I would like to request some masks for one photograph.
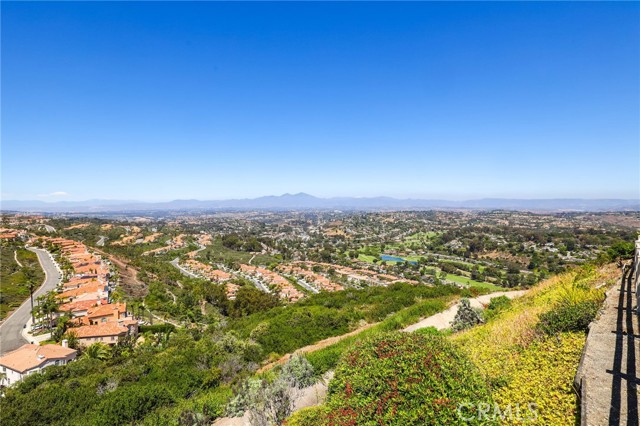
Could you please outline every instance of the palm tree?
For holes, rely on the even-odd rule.
[[[23,276],[25,277],[26,285],[28,286],[30,293],[31,310],[32,324],[35,324],[34,308],[33,297],[33,289],[35,285],[35,271],[28,267],[22,267]]]
[[[51,331],[54,313],[55,315],[58,311],[58,304],[56,300],[54,292],[49,292],[37,298],[38,304],[38,311],[41,316],[47,318],[47,328]]]
[[[102,343],[94,343],[85,349],[83,356],[85,356],[92,359],[105,360],[109,358],[111,352],[109,347]]]

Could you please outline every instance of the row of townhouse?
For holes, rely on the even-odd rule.
[[[264,268],[243,264],[241,264],[240,267],[242,272],[268,285],[276,287],[279,290],[281,297],[285,298],[287,301],[294,302],[305,296],[304,293],[297,289],[289,280],[277,273]]]
[[[318,290],[328,291],[331,292],[344,290],[343,286],[330,280],[331,279],[307,269],[304,269],[298,266],[289,264],[285,265],[278,265],[278,271],[295,277],[305,282]]]
[[[0,228],[0,241],[14,241],[20,239],[25,239],[27,235],[26,231],[18,229],[6,228]]]
[[[236,294],[240,286],[228,281],[233,278],[233,275],[227,272],[217,269],[210,265],[198,261],[190,257],[186,262],[183,267],[193,273],[204,277],[213,282],[219,283],[220,285],[224,285],[228,299],[233,300],[236,298]]]
[[[68,331],[75,334],[80,345],[86,346],[99,342],[111,345],[117,343],[120,338],[129,335],[138,335],[138,322],[127,314],[126,303],[109,303],[110,285],[109,265],[98,255],[90,252],[85,245],[77,241],[60,238],[49,238],[49,242],[60,247],[61,253],[72,264],[73,274],[62,286],[64,290],[55,297],[60,301],[59,312],[71,314],[73,327]]]
[[[43,238],[46,242],[56,245],[60,248],[61,254],[70,262],[73,272],[71,277],[62,285],[63,291],[55,296],[60,302],[59,313],[68,313],[72,316],[71,327],[67,332],[75,334],[81,346],[88,346],[95,343],[113,345],[126,336],[138,336],[138,321],[128,315],[126,303],[109,303],[109,267],[99,256],[90,252],[84,244],[71,240],[60,238]],[[63,340],[61,345],[49,344],[41,346],[34,344],[27,344],[0,357],[0,386],[9,386],[32,374],[52,365],[65,365],[76,358],[77,351],[68,347],[67,341]]]
[[[348,281],[357,282],[365,282],[369,284],[384,286],[398,282],[405,282],[415,284],[417,284],[417,281],[406,279],[396,276],[384,273],[381,273],[364,269],[355,269],[350,267],[320,262],[306,261],[296,261],[295,264],[310,268],[317,266],[326,270],[333,269],[336,273],[344,276]]]

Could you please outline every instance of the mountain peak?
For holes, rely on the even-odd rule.
[[[317,198],[309,194],[302,192],[301,192],[294,194],[286,193],[281,196],[281,197],[294,198],[306,198],[313,199]]]

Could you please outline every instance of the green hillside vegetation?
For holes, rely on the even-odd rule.
[[[577,397],[572,384],[585,342],[588,324],[594,319],[603,300],[604,288],[596,289],[601,283],[614,284],[618,271],[609,264],[603,267],[585,266],[546,280],[518,299],[494,298],[484,313],[486,323],[448,337],[458,358],[473,365],[466,370],[465,382],[478,383],[477,389],[486,389],[487,394],[483,402],[489,403],[491,416],[485,418],[486,423],[558,425],[575,424],[578,420]],[[330,384],[330,394],[325,405],[302,410],[291,417],[289,425],[299,426],[353,424],[433,424],[442,425],[455,424],[459,419],[451,418],[446,404],[434,404],[435,397],[405,397],[415,391],[417,375],[406,373],[412,370],[406,366],[426,357],[441,357],[442,351],[452,358],[449,347],[425,343],[422,334],[443,335],[435,330],[420,330],[399,340],[397,335],[384,333],[386,320],[381,325],[306,356],[319,374],[336,367],[336,377]],[[390,362],[380,349],[396,344],[403,349],[402,355],[394,353]],[[446,383],[457,376],[457,370],[451,369],[451,376],[443,372],[438,378]],[[440,401],[453,401],[449,389],[440,389]],[[440,416],[431,417],[437,407]],[[478,409],[476,404],[469,409]]]
[[[41,268],[36,254],[23,248],[21,245],[2,245],[0,248],[0,282],[2,283],[0,287],[0,319],[3,319],[12,310],[18,307],[29,297],[28,274],[31,274],[34,285],[34,290],[38,288],[44,281],[44,273]],[[16,255],[23,268],[19,266],[15,259]]]
[[[284,354],[321,339],[346,333],[367,321],[381,321],[378,330],[393,330],[444,309],[448,301],[461,291],[444,285],[438,287],[418,286],[399,283],[389,287],[377,287],[313,295],[287,307],[280,306],[238,318],[222,318],[207,325],[178,328],[156,325],[142,328],[143,336],[137,345],[125,340],[113,348],[87,348],[77,361],[62,367],[50,367],[41,374],[29,376],[21,383],[7,390],[5,398],[0,398],[0,420],[7,425],[125,425],[132,424],[153,425],[206,424],[223,415],[235,389],[274,353]],[[325,353],[323,358],[316,358],[318,364],[333,369],[340,353]]]
[[[361,324],[378,322],[406,308],[439,298],[450,297],[460,293],[457,289],[445,286],[430,287],[398,283],[387,287],[370,287],[360,290],[349,290],[338,292],[322,292],[308,297],[292,305],[279,307],[232,321],[229,327],[244,337],[250,337],[260,343],[265,355],[270,353],[280,355],[288,353],[300,347],[308,345],[325,338],[344,334]]]
[[[215,262],[229,264],[235,263],[238,264],[248,264],[253,256],[252,264],[257,265],[269,265],[280,260],[274,257],[264,254],[248,252],[252,246],[256,244],[255,239],[246,241],[242,240],[237,240],[232,236],[227,236],[225,239],[219,238],[214,239],[211,244],[199,254],[199,258],[203,259],[210,262]],[[252,247],[257,250],[259,247]]]
[[[204,420],[221,416],[230,394],[229,385],[237,372],[247,368],[256,361],[255,345],[238,339],[231,334],[179,330],[174,333],[146,334],[144,343],[133,348],[130,343],[124,342],[105,353],[106,357],[94,358],[91,354],[99,352],[88,350],[75,362],[63,367],[50,367],[41,374],[34,374],[8,390],[0,402],[0,415],[3,425],[31,425],[35,424],[68,425],[178,424],[174,421],[181,416],[190,416],[197,412]]]
[[[603,299],[604,290],[594,288],[604,282],[612,285],[619,271],[610,266],[597,268],[590,266],[577,269],[549,279],[530,290],[528,294],[511,302],[484,325],[453,336],[452,340],[468,355],[491,386],[492,396],[496,403],[503,407],[508,405],[526,407],[531,401],[537,405],[537,424],[552,425],[562,425],[573,424],[579,414],[576,394],[572,386],[573,380],[586,338],[586,326],[594,318]],[[514,420],[504,419],[503,424],[517,424]]]
[[[491,403],[491,397],[485,382],[462,352],[443,337],[435,334],[415,334],[392,332],[383,333],[361,341],[343,355],[329,387],[329,396],[324,406],[299,413],[287,424],[291,426],[342,425],[423,425],[430,424],[449,425],[464,424],[492,424],[468,412],[470,420],[462,420],[457,413],[458,406],[468,401],[482,401],[487,404]]]

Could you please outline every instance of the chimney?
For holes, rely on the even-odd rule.
[[[119,308],[117,304],[113,309],[114,309],[114,313],[113,313],[115,321],[119,320]]]
[[[62,347],[67,348],[68,348],[68,341],[67,339],[63,339],[62,342]]]

